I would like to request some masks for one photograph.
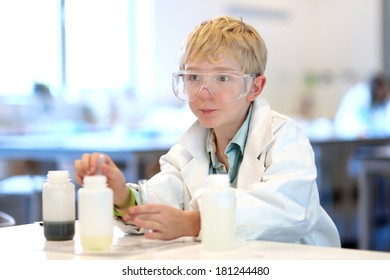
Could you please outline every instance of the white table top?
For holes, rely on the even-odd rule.
[[[390,253],[361,250],[319,247],[304,245],[262,241],[250,241],[242,242],[236,249],[216,252],[204,250],[201,243],[195,241],[191,238],[182,238],[171,241],[148,240],[141,235],[129,235],[124,233],[118,228],[114,226],[114,240],[112,248],[105,251],[91,252],[83,251],[81,246],[76,227],[76,235],[72,241],[46,241],[43,232],[43,227],[37,223],[24,225],[0,228],[0,258],[10,260],[15,259],[19,261],[24,259],[45,260],[51,259],[58,260],[86,259],[95,260],[146,260],[244,260],[337,260],[341,259],[356,260],[390,260]]]

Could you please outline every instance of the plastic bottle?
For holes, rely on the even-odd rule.
[[[234,190],[230,187],[229,176],[224,174],[212,174],[207,177],[206,182],[206,187],[205,191],[202,195],[201,218],[201,236],[204,249],[211,250],[226,250],[234,248],[236,244],[236,199]]]
[[[69,180],[69,171],[59,170],[49,171],[47,175],[47,181],[44,183],[42,191],[42,210],[44,233],[45,239],[54,241],[61,240],[69,240],[73,239],[75,232],[75,185]]]
[[[103,175],[97,175],[93,176],[84,176],[83,187],[78,190],[78,207],[79,229],[79,233],[82,247],[86,250],[101,250],[108,249],[111,247],[113,239],[113,192],[107,185],[107,178]]]

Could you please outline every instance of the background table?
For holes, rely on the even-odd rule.
[[[0,160],[6,162],[21,161],[33,163],[31,164],[39,170],[31,170],[32,168],[16,174],[10,174],[0,181],[0,210],[13,216],[17,224],[30,223],[41,219],[41,190],[48,170],[68,170],[72,181],[76,184],[74,170],[74,161],[80,158],[85,153],[99,152],[109,155],[123,172],[128,182],[137,182],[139,178],[149,178],[159,170],[158,161],[161,155],[165,154],[175,141],[176,135],[151,135],[145,132],[125,132],[119,133],[107,130],[105,131],[95,131],[71,133],[42,133],[23,135],[0,135]]]
[[[39,162],[51,161],[58,167],[71,163],[72,169],[74,160],[80,158],[83,153],[99,152],[108,154],[116,162],[122,167],[125,175],[129,181],[133,181],[144,175],[143,167],[150,156],[154,156],[153,161],[168,150],[176,141],[177,135],[150,135],[146,133],[138,132],[118,133],[108,130],[104,131],[98,131],[58,134],[49,133],[45,134],[13,135],[4,135],[0,136],[0,160],[12,160],[16,159],[27,160],[33,160]],[[47,170],[41,170],[41,175],[46,175]]]

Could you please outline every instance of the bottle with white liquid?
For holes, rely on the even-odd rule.
[[[96,175],[92,176],[85,176],[83,182],[83,187],[78,190],[78,207],[79,229],[79,233],[82,247],[87,250],[101,250],[108,249],[111,247],[113,240],[113,191],[107,185],[107,178],[103,175]]]
[[[226,250],[234,248],[237,244],[236,239],[236,199],[234,190],[230,187],[229,176],[224,174],[210,174],[206,180],[206,187],[205,191],[202,195],[201,218],[201,236],[204,249],[211,250]]]
[[[45,238],[50,241],[70,240],[74,238],[75,232],[75,187],[69,178],[69,172],[64,170],[54,170],[48,172],[46,181],[43,186],[42,193],[42,210],[44,234]]]

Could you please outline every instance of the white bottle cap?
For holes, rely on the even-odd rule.
[[[106,176],[102,175],[95,175],[91,176],[85,176],[83,180],[84,186],[101,187],[106,187],[107,185],[107,180]]]
[[[69,178],[69,172],[65,170],[51,170],[53,171],[48,171],[47,178],[49,180],[68,180]]]

